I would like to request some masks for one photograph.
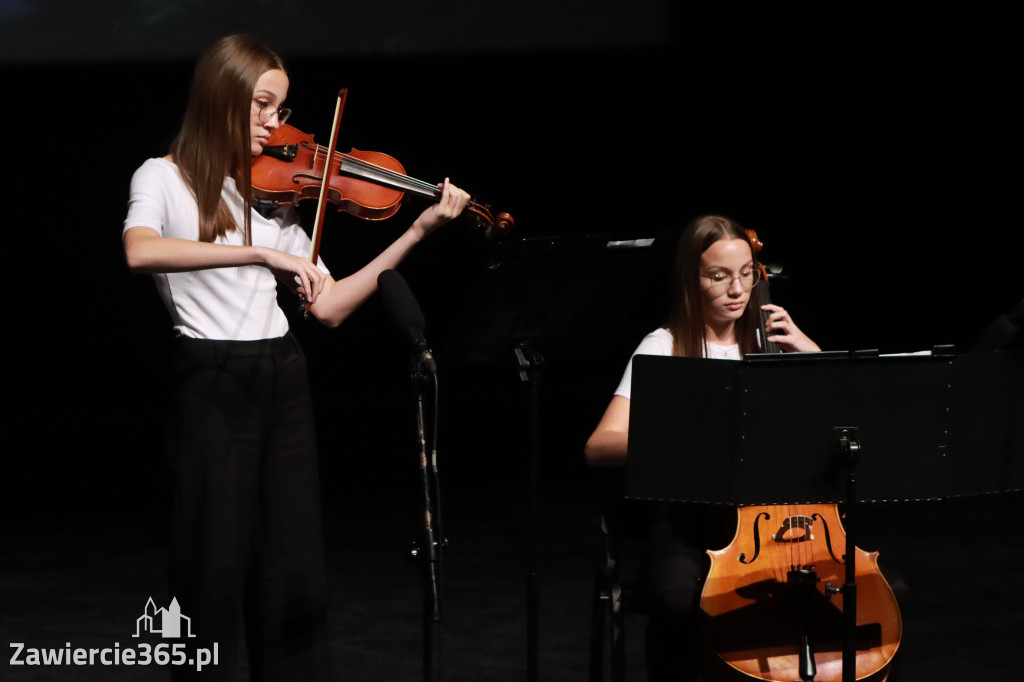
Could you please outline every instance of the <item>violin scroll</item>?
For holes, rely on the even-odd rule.
[[[480,204],[472,200],[466,209],[466,214],[475,228],[479,229],[489,238],[499,238],[511,233],[514,227],[514,219],[509,213],[503,212],[493,216],[490,205]]]

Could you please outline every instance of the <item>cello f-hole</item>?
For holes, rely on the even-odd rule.
[[[768,512],[760,512],[755,519],[752,532],[754,545],[754,556],[749,560],[746,559],[746,554],[741,552],[738,556],[738,560],[745,565],[751,564],[756,561],[760,553],[760,539],[759,522],[762,516],[764,517],[767,522],[771,518]]]
[[[836,556],[832,546],[830,530],[826,520],[818,513],[813,513],[812,518],[816,520],[820,520],[824,529],[825,533],[826,546],[830,556],[840,565],[845,564],[846,555],[844,554],[841,558]]]

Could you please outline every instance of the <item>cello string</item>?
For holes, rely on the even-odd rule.
[[[785,515],[781,520],[782,541],[786,542],[785,558],[789,565],[780,569],[779,580],[787,579],[788,571],[805,565],[807,547],[803,547],[807,529],[799,515],[800,511],[799,505],[786,504],[779,508]],[[769,333],[766,327],[771,313],[763,309],[763,306],[771,303],[767,270],[762,263],[755,261],[755,266],[761,270],[761,280],[754,288],[753,296],[756,302],[760,324],[758,329],[761,335],[762,353],[782,353],[780,347],[774,342],[767,341]],[[755,233],[747,231],[755,250],[753,255],[759,255],[764,245],[758,240]]]
[[[813,564],[813,543],[811,539],[811,531],[812,523],[804,513],[804,509],[798,504],[794,510],[795,514],[799,515],[801,525],[800,548],[798,555],[799,562],[796,568],[801,568]]]
[[[789,570],[795,570],[803,565],[803,553],[805,549],[800,532],[802,530],[801,523],[799,516],[799,506],[789,505],[787,507],[791,541],[791,553]]]
[[[792,565],[792,548],[785,535],[785,523],[788,516],[788,511],[786,505],[780,505],[775,508],[780,513],[779,526],[779,531],[782,537],[778,541],[782,546],[780,566],[778,580],[785,582],[786,569]]]
[[[799,550],[795,546],[793,531],[793,516],[792,507],[788,504],[781,508],[785,511],[785,518],[783,522],[786,528],[787,565],[785,567],[786,572],[793,569],[796,561],[795,553]],[[785,573],[782,578],[784,580],[787,578]]]
[[[786,575],[786,562],[790,559],[789,554],[792,548],[779,546],[785,539],[784,534],[782,538],[775,536],[772,537],[773,544],[776,548],[774,565],[775,577],[777,582],[784,583]],[[777,522],[784,522],[785,518],[785,506],[779,506],[772,509],[783,514]],[[782,524],[780,523],[779,528],[781,532]]]

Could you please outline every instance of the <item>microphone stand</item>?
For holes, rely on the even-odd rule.
[[[400,330],[406,333],[412,343],[411,377],[416,396],[416,419],[424,510],[423,535],[410,553],[421,560],[421,573],[423,592],[423,677],[425,681],[434,682],[440,679],[441,565],[441,551],[444,540],[441,534],[440,489],[437,473],[437,429],[438,393],[437,366],[423,334],[425,323],[418,303],[402,277],[395,270],[385,269],[377,276],[377,283],[385,304]],[[430,379],[434,392],[431,448],[427,446],[426,391]]]
[[[440,502],[436,446],[428,452],[425,401],[425,395],[428,382],[432,382],[435,392],[434,410],[436,414],[437,373],[436,365],[430,351],[424,347],[413,357],[411,376],[416,396],[416,417],[424,510],[424,524],[422,538],[411,554],[420,559],[423,585],[423,679],[432,682],[440,681],[441,566],[441,551],[443,539],[439,539],[440,533]]]
[[[527,682],[537,682],[539,673],[539,609],[540,593],[537,563],[537,540],[539,521],[539,494],[538,475],[541,385],[543,378],[544,358],[535,344],[527,338],[518,342],[514,349],[521,381],[530,386],[530,442],[529,465],[529,538],[527,592]]]

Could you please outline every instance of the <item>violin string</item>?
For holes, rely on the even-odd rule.
[[[317,166],[321,159],[321,150],[325,151],[326,148],[318,144],[314,150],[313,163],[311,171],[314,173],[322,173],[324,172],[323,168],[327,166],[326,161],[324,161],[324,166]],[[323,157],[326,159],[326,152]]]
[[[388,169],[370,163],[347,155],[343,155],[345,162],[351,164],[352,166],[380,174],[405,188],[417,190],[427,193],[434,197],[438,196],[439,189],[435,185],[410,177],[404,174]]]
[[[435,195],[438,190],[436,186],[390,169],[385,168],[343,153],[335,151],[332,161],[336,158],[340,158],[342,163],[358,169],[372,171],[398,184],[421,189],[428,191]],[[317,145],[317,152],[323,148],[326,156],[326,149],[321,145]]]
[[[340,158],[339,169],[340,174],[342,164],[346,164],[351,168],[355,168],[377,174],[397,185],[394,189],[401,188],[405,190],[416,191],[434,198],[440,198],[441,191],[437,186],[428,182],[411,177],[407,175],[357,158],[351,155],[335,151],[331,158],[332,163],[335,158]],[[489,222],[494,220],[487,208],[470,199],[467,210],[473,212]],[[313,164],[312,172],[324,172],[317,169],[317,162],[320,157],[320,152],[323,151],[325,160],[327,157],[327,148],[322,145],[315,145]],[[325,161],[325,166],[329,164]]]
[[[403,174],[351,156],[346,154],[338,154],[342,159],[343,163],[352,167],[376,173],[399,184],[411,185],[415,185],[433,190],[437,189],[428,183],[420,181]]]
[[[400,172],[385,168],[357,158],[353,156],[336,151],[335,155],[341,158],[341,163],[347,164],[351,167],[374,172],[390,180],[394,183],[412,191],[417,191],[435,198],[440,198],[440,189],[435,185],[428,182],[414,178]],[[488,209],[471,199],[466,209],[481,216],[486,220],[494,221]],[[322,148],[326,154],[326,148],[318,144],[315,156],[319,156],[319,152]],[[339,173],[341,165],[339,163]]]

